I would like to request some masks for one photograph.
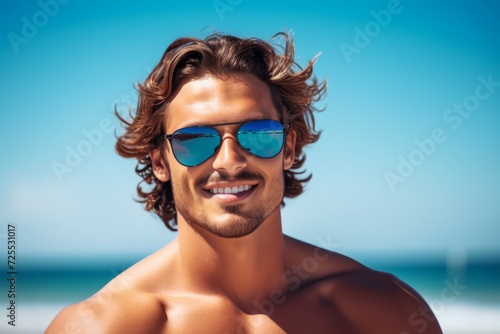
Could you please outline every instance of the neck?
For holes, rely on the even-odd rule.
[[[191,225],[179,217],[178,224],[178,243],[180,260],[179,265],[184,282],[188,282],[190,290],[197,290],[203,293],[212,293],[225,295],[232,299],[236,304],[246,308],[251,308],[254,302],[269,297],[271,291],[283,286],[282,275],[285,269],[284,242],[281,226],[280,210],[278,208],[257,230],[250,234],[239,238],[222,238],[214,235],[200,227]]]

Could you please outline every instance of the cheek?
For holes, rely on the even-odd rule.
[[[276,157],[277,161],[275,161],[271,164],[261,165],[261,170],[266,176],[271,187],[276,188],[284,187],[284,173],[285,161],[283,160],[283,156]],[[272,192],[276,189],[271,189]]]
[[[188,172],[186,167],[180,166],[176,166],[170,170],[171,179],[173,192],[176,203],[180,203],[181,202],[186,203],[186,201],[192,201],[196,195],[195,193],[196,191],[194,184],[197,176],[193,173]]]
[[[178,197],[181,193],[185,192],[188,188],[188,181],[184,172],[172,164],[170,164],[170,180],[172,184],[173,194],[174,192],[174,197]]]

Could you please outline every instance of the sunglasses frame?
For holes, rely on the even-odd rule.
[[[222,137],[220,131],[216,129],[216,127],[232,125],[240,124],[236,131],[236,140],[238,144],[242,149],[256,157],[264,159],[270,159],[278,155],[282,151],[286,141],[286,131],[290,126],[288,123],[284,124],[277,120],[273,119],[256,119],[254,120],[250,120],[239,122],[233,122],[216,124],[208,125],[198,125],[190,126],[182,128],[176,130],[170,134],[163,135],[163,138],[168,140],[172,149],[172,152],[177,162],[182,165],[186,167],[194,167],[198,166],[207,161],[217,153],[220,147],[220,143],[215,151],[209,157],[202,161],[194,165],[187,165],[181,162],[177,157],[174,151],[172,141],[175,134],[179,131],[190,128],[211,128],[217,131],[219,135],[220,142],[222,141]],[[274,156],[270,157],[262,157],[251,152],[249,150],[242,146],[238,138],[237,134],[242,126],[246,124],[259,121],[274,121],[278,123],[282,126],[283,136],[283,142],[281,146],[279,151]]]

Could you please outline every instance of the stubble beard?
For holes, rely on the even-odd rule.
[[[203,228],[212,234],[222,238],[239,238],[250,234],[260,227],[267,217],[264,212],[257,212],[253,214],[246,214],[242,213],[243,206],[229,206],[225,208],[226,212],[231,215],[231,221],[221,224],[210,220],[210,219],[206,213],[199,219],[193,219],[188,221],[192,224],[195,224]]]
[[[206,211],[199,215],[193,214],[195,210],[191,210],[189,204],[179,198],[179,201],[176,206],[177,211],[185,220],[190,225],[195,225],[204,229],[212,234],[222,238],[238,238],[243,237],[252,233],[259,228],[270,215],[275,211],[279,209],[283,196],[284,188],[284,174],[280,177],[276,177],[271,183],[268,196],[262,200],[262,205],[255,210],[246,211],[244,204],[224,206],[225,214],[232,217],[226,218],[232,221],[222,223],[217,221],[216,217],[212,220]],[[173,184],[174,198],[175,198],[175,188]],[[264,186],[263,181],[260,186]]]

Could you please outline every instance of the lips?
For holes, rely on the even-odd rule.
[[[217,183],[207,186],[204,190],[207,198],[214,200],[224,205],[229,204],[235,204],[238,202],[245,200],[250,197],[258,186],[258,183],[240,182],[236,184],[226,183]]]
[[[225,203],[243,200],[255,193],[256,189],[261,187],[265,182],[264,178],[260,175],[256,173],[252,173],[245,171],[231,177],[223,173],[215,172],[205,178],[200,178],[197,182],[197,186],[202,192],[204,198],[217,200]]]
[[[209,189],[209,191],[213,194],[236,194],[250,190],[253,187],[250,185],[239,185],[241,186],[237,186],[229,187],[230,186],[225,187],[221,187]]]

